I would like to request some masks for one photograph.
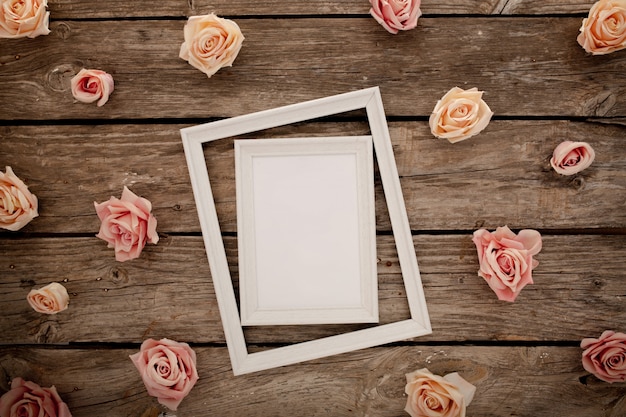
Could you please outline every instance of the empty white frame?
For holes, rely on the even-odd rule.
[[[378,308],[373,153],[371,136],[292,138],[235,140],[235,165],[238,237],[240,305],[242,325],[323,324],[378,322]]]
[[[375,87],[235,117],[180,130],[204,241],[234,375],[239,375],[278,367],[425,335],[432,332],[406,211],[379,89]],[[411,319],[258,352],[248,352],[236,300],[216,211],[202,144],[212,141],[354,110],[366,109],[378,165],[407,296]]]

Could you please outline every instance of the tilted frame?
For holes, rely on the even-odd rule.
[[[366,89],[290,105],[181,129],[181,134],[204,241],[234,375],[239,375],[297,363],[421,336],[432,332],[409,224],[381,97],[378,87]],[[411,317],[410,319],[258,352],[249,353],[247,348],[216,210],[202,144],[213,141],[364,108],[367,115],[401,269]]]

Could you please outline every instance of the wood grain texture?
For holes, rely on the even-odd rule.
[[[80,120],[228,117],[373,86],[380,86],[387,116],[428,116],[441,96],[454,86],[475,87],[485,91],[485,99],[497,116],[622,117],[626,115],[624,53],[595,57],[588,55],[575,43],[581,18],[537,18],[471,18],[423,19],[419,28],[396,37],[389,35],[371,18],[244,19],[239,22],[246,39],[234,66],[220,71],[210,79],[178,57],[185,21],[173,20],[101,21],[62,21],[51,24],[52,34],[35,38],[4,41],[0,62],[0,120]],[[106,105],[100,108],[75,102],[69,88],[70,78],[83,67],[102,69],[112,74],[116,83],[115,91]]]
[[[626,226],[626,150],[623,145],[624,127],[620,125],[558,121],[493,121],[480,136],[453,145],[431,135],[427,122],[391,122],[390,131],[411,227],[415,230],[472,230],[479,227],[493,228],[506,224],[513,228],[566,229],[608,228],[623,230]],[[199,225],[179,131],[184,125],[118,125],[70,126],[17,126],[0,128],[0,167],[11,166],[18,176],[25,179],[40,201],[40,215],[22,231],[38,233],[96,233],[100,225],[92,204],[121,194],[124,185],[152,202],[160,233],[200,232]],[[234,165],[232,141],[223,139],[205,150],[222,231],[236,232]],[[597,157],[590,169],[574,176],[560,176],[548,164],[554,148],[563,140],[587,141],[595,148]],[[339,121],[285,127],[251,136],[266,137],[282,137],[311,135],[364,134],[368,132],[366,122]],[[391,230],[381,188],[377,187],[377,226],[380,231]],[[0,236],[12,235],[5,231]]]
[[[0,291],[3,295],[0,304],[4,319],[8,324],[0,334],[0,344],[61,344],[73,342],[140,342],[146,337],[179,339],[195,343],[224,343],[221,322],[201,237],[164,236],[156,246],[147,246],[139,259],[119,264],[105,243],[96,238],[22,238],[0,240]],[[626,237],[584,235],[562,236],[544,236],[544,248],[536,258],[541,263],[533,273],[535,284],[524,289],[514,304],[499,301],[479,276],[476,250],[469,235],[417,235],[414,240],[434,334],[417,339],[421,341],[573,341],[600,334],[603,329],[620,328],[626,321],[624,305],[626,282],[623,278],[623,260],[626,255]],[[410,317],[393,241],[388,235],[378,238],[380,323],[396,322]],[[359,329],[364,325],[331,325],[327,326],[281,326],[278,333],[274,327],[257,326],[245,329],[247,341],[252,344],[285,343],[308,340]],[[30,289],[42,286],[52,281],[63,282],[70,294],[70,309],[53,316],[39,315],[31,310],[25,298]],[[226,238],[225,242],[236,293],[237,265],[235,238]]]
[[[370,7],[369,1],[355,0],[336,1],[312,0],[304,2],[296,0],[264,0],[253,2],[242,0],[187,0],[152,2],[141,1],[130,3],[118,0],[112,0],[105,3],[92,0],[86,0],[78,2],[70,0],[49,0],[49,7],[53,19],[74,19],[136,17],[178,17],[212,13],[225,16],[244,16],[248,15],[261,16],[334,15],[344,15],[367,14]],[[502,14],[506,15],[527,14],[566,14],[587,13],[594,0],[545,1],[529,0],[489,0],[480,2],[469,0],[445,0],[436,2],[422,2],[421,7],[424,16],[436,14],[454,15],[463,14],[481,15]]]
[[[179,417],[214,415],[219,416],[289,416],[298,415],[321,416],[403,416],[406,399],[404,392],[405,374],[425,367],[435,374],[458,373],[477,387],[475,398],[467,410],[468,416],[495,417],[509,416],[524,417],[553,417],[557,407],[559,415],[613,417],[623,416],[626,409],[626,387],[622,384],[605,384],[587,374],[580,363],[581,348],[575,347],[465,347],[441,345],[429,346],[416,345],[399,347],[375,348],[249,375],[233,377],[226,349],[219,347],[194,347],[198,357],[199,381],[175,413]],[[128,357],[136,349],[21,349],[1,348],[0,353],[0,370],[3,374],[2,389],[7,390],[6,380],[15,376],[24,376],[46,386],[54,384],[70,408],[74,417],[127,416],[153,415],[166,410],[146,393],[140,377]],[[66,363],[62,369],[52,364]]]

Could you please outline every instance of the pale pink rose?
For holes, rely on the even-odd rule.
[[[471,402],[474,396],[476,388],[455,372],[442,377],[431,373],[428,369],[424,368],[405,375],[407,381],[405,392],[408,396],[405,411],[413,417],[466,417],[466,408]]]
[[[38,216],[38,202],[37,197],[30,192],[24,182],[15,175],[11,167],[7,166],[6,173],[0,172],[0,227],[8,230],[15,231],[19,230],[27,224],[34,218]]]
[[[157,398],[159,403],[164,405],[172,410],[176,410],[181,401],[188,395],[198,379],[196,367],[196,354],[187,344],[165,339],[158,341],[149,338],[143,342],[138,353],[129,356],[140,374],[149,395]]]
[[[480,268],[477,274],[484,278],[500,300],[513,302],[525,286],[533,283],[532,271],[539,263],[532,257],[541,251],[542,245],[541,235],[536,230],[526,229],[520,231],[517,235],[506,226],[498,228],[492,233],[484,229],[475,231],[472,239],[476,246]]]
[[[12,380],[10,390],[0,397],[0,417],[71,417],[70,411],[67,405],[60,397],[55,387],[43,388],[33,382],[17,377]]]
[[[114,89],[114,81],[112,76],[104,71],[93,69],[81,69],[71,80],[71,88],[74,98],[79,101],[85,103],[91,103],[97,100],[97,107],[103,106],[108,100]]]
[[[581,341],[581,348],[586,349],[582,354],[582,362],[585,369],[600,379],[609,383],[626,381],[626,334],[607,330],[598,339],[592,338],[586,338]]]
[[[580,45],[588,52],[594,55],[602,55],[617,51],[626,48],[626,0],[599,0],[591,8],[588,17],[583,20],[577,40]]]
[[[190,17],[184,28],[184,41],[181,46],[179,57],[206,74],[209,78],[221,68],[231,66],[241,49],[244,37],[238,25],[232,20],[221,18],[212,13],[207,15]]]
[[[557,146],[550,161],[551,165],[556,172],[563,175],[573,175],[589,167],[595,159],[595,153],[592,147],[588,144],[584,142],[580,142],[564,141]]]
[[[382,25],[387,31],[393,34],[397,34],[399,30],[409,30],[416,27],[418,19],[421,15],[420,4],[422,0],[370,0],[371,7],[370,13],[378,23]]]
[[[102,203],[94,203],[97,214],[101,221],[100,231],[96,236],[108,243],[108,247],[115,249],[116,260],[121,262],[137,258],[141,253],[146,243],[156,244],[159,239],[156,229],[157,223],[155,217],[151,214],[152,206],[149,200],[137,196],[125,186],[120,199],[112,197],[107,201]]]
[[[446,139],[450,142],[453,143],[467,139],[481,132],[488,124],[493,114],[490,108],[482,99],[483,92],[479,91],[475,88],[464,90],[458,87],[454,87],[441,98],[437,103],[429,119],[429,124],[433,135],[439,138]]]
[[[46,11],[47,4],[47,0],[0,0],[0,38],[20,38],[25,37],[34,38],[40,35],[46,35],[50,33],[48,26],[50,13]]]
[[[39,289],[32,289],[27,296],[27,301],[34,310],[40,313],[49,314],[54,314],[66,310],[69,304],[69,296],[65,287],[61,284],[54,282]]]

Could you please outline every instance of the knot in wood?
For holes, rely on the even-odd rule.
[[[124,283],[128,281],[128,273],[122,268],[116,267],[112,267],[109,272],[109,277],[113,283],[119,284],[120,283]]]
[[[46,81],[49,88],[55,91],[60,92],[69,91],[71,88],[71,79],[80,69],[76,70],[73,65],[69,64],[62,64],[55,67],[48,72]]]
[[[52,320],[48,320],[41,323],[37,332],[35,335],[35,339],[37,343],[51,343],[57,341],[58,329],[58,323]]]
[[[64,22],[59,22],[53,29],[53,33],[57,35],[60,39],[67,40],[70,36],[71,29],[68,24]]]

